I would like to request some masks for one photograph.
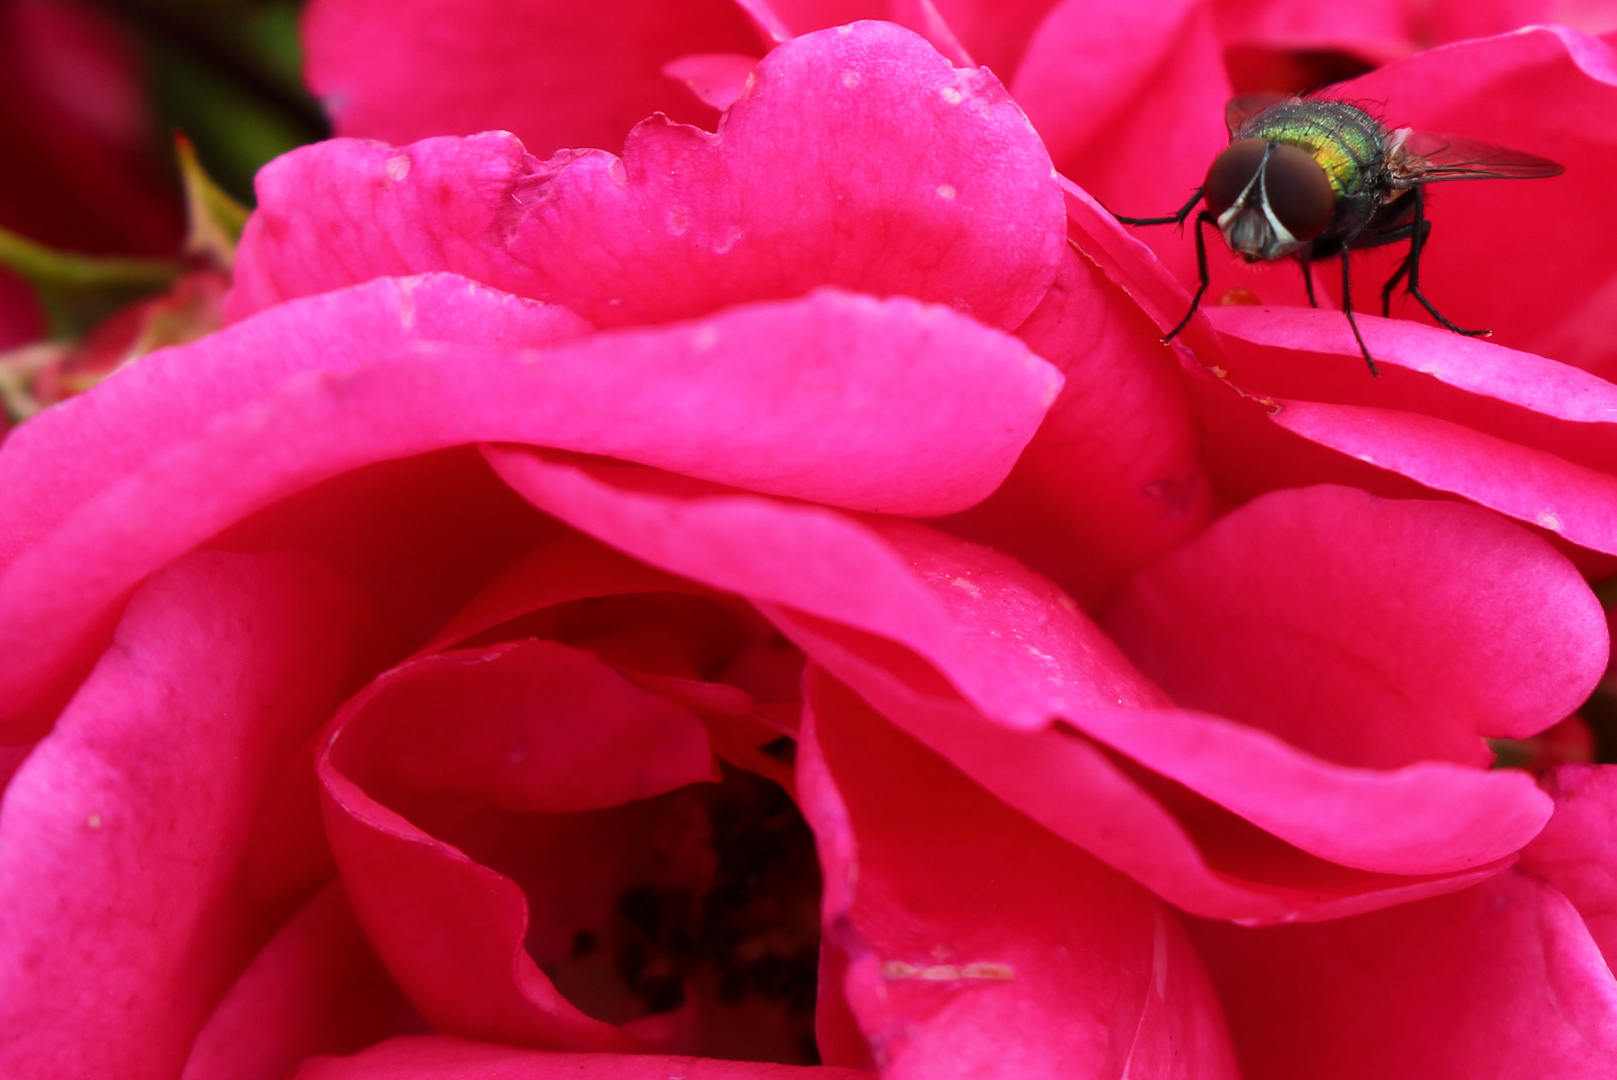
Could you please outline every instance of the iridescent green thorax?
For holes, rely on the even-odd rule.
[[[1233,138],[1257,138],[1296,146],[1310,153],[1325,171],[1335,193],[1341,198],[1359,195],[1375,184],[1385,161],[1387,131],[1385,126],[1364,110],[1342,102],[1297,99],[1276,104],[1244,122]]]

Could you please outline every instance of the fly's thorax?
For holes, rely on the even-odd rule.
[[[1249,119],[1237,133],[1238,138],[1256,138],[1298,147],[1313,157],[1326,174],[1337,197],[1349,199],[1380,186],[1388,152],[1390,133],[1380,121],[1360,108],[1340,101],[1298,100],[1279,103]]]

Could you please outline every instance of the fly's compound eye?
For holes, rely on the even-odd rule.
[[[1204,200],[1207,207],[1215,216],[1220,215],[1234,204],[1255,177],[1268,149],[1268,143],[1262,139],[1244,139],[1232,143],[1216,157],[1209,168],[1204,184]]]
[[[1331,223],[1335,210],[1336,196],[1325,171],[1308,151],[1288,144],[1279,144],[1274,149],[1265,168],[1264,185],[1269,207],[1275,217],[1297,241],[1311,240],[1322,234]]]

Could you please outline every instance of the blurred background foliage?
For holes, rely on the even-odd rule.
[[[119,26],[139,50],[150,109],[160,132],[182,131],[193,141],[202,164],[211,177],[240,202],[251,202],[253,175],[262,164],[292,147],[326,137],[329,129],[317,103],[303,90],[297,24],[303,4],[294,0],[88,0],[102,14]]]

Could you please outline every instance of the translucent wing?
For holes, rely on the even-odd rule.
[[[1394,146],[1389,156],[1388,167],[1398,179],[1422,183],[1475,179],[1524,178],[1549,178],[1565,172],[1562,166],[1546,159],[1472,140],[1405,129],[1394,134]]]
[[[1236,137],[1241,128],[1248,120],[1274,106],[1289,99],[1288,95],[1276,93],[1253,93],[1232,98],[1226,105],[1225,117],[1227,129],[1232,139]]]

